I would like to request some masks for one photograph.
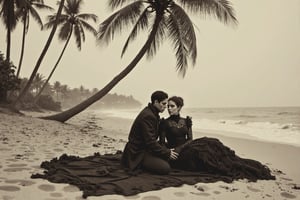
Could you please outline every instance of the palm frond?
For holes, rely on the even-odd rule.
[[[56,21],[56,14],[52,15],[50,15],[47,17],[47,21],[48,21],[45,25],[44,23],[44,28],[48,29],[53,27],[55,25]],[[59,17],[57,24],[58,22],[58,25],[65,23],[66,20],[67,22],[68,16],[66,15],[61,15],[60,19]]]
[[[187,60],[188,55],[188,51],[186,46],[185,43],[185,39],[183,33],[181,24],[178,20],[177,16],[173,15],[173,13],[171,13],[169,17],[167,22],[168,24],[169,36],[172,41],[174,45],[174,49],[176,50],[176,55],[177,63],[176,68],[179,73],[184,77],[186,72],[186,69],[188,65]]]
[[[33,3],[34,6],[40,10],[46,10],[53,11],[56,9],[53,9],[53,8],[42,3]]]
[[[130,34],[122,50],[121,56],[122,58],[124,54],[128,47],[129,43],[135,39],[137,35],[140,30],[148,27],[148,12],[146,7],[142,13],[137,21]]]
[[[43,23],[38,12],[37,13],[36,9],[34,9],[31,5],[29,8],[29,11],[34,20],[39,24],[41,28],[43,27]]]
[[[65,10],[66,14],[70,15],[74,14],[78,14],[80,12],[81,6],[83,3],[83,1],[81,0],[67,0],[66,3],[65,7],[64,8],[64,12]]]
[[[94,14],[91,14],[86,13],[82,14],[78,14],[77,17],[82,19],[85,20],[90,20],[90,19],[94,21],[95,22],[97,22],[98,18],[98,16]]]
[[[215,17],[219,20],[225,24],[229,24],[236,25],[238,22],[235,16],[234,8],[232,7],[231,3],[227,0],[178,0],[183,6],[185,8],[195,13],[200,13],[206,15],[210,15]]]
[[[8,30],[8,27],[11,31],[15,28],[17,23],[17,19],[15,15],[14,8],[15,8],[14,3],[14,1],[10,0],[4,0],[2,3],[2,9],[1,13],[3,22]]]
[[[95,37],[97,34],[97,30],[85,21],[81,20],[80,21],[81,25],[88,31],[91,32]]]
[[[68,23],[64,23],[63,26],[60,27],[58,38],[62,41],[68,40],[67,39],[72,29],[72,24]]]
[[[74,29],[74,34],[76,42],[77,47],[80,51],[81,49],[81,41],[82,37],[81,39],[82,33],[82,29],[81,31],[79,26],[75,26]]]
[[[131,1],[131,2],[135,0],[111,0],[110,0],[108,4],[109,7],[113,10],[117,8],[117,7],[121,7],[122,6],[126,3],[130,2]]]
[[[158,29],[153,40],[153,41],[147,51],[147,55],[146,53],[147,59],[151,59],[156,53],[158,49],[164,40],[166,35],[165,30],[166,30],[167,20],[166,16],[164,15],[163,15],[158,25]]]
[[[173,14],[171,15],[176,16],[177,21],[179,24],[181,28],[180,29],[181,33],[183,36],[183,41],[187,49],[189,56],[189,57],[192,61],[192,64],[195,65],[197,56],[197,43],[196,36],[194,28],[193,23],[187,14],[181,7],[176,4],[172,4],[174,5],[168,10]]]
[[[84,43],[85,41],[85,37],[86,39],[85,34],[85,33],[81,22],[80,21],[77,25],[79,30],[81,34],[81,39]]]
[[[143,2],[139,1],[137,1],[121,9],[109,17],[103,22],[100,25],[98,31],[98,39],[101,43],[101,41],[106,41],[104,42],[109,43],[114,37],[114,35],[116,31],[120,32],[122,31],[124,27],[128,26],[130,24],[134,24],[140,15],[143,6]]]

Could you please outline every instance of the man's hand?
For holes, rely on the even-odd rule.
[[[176,160],[178,157],[179,155],[176,151],[175,153],[175,149],[169,149],[171,150],[170,155],[170,159],[172,160]]]

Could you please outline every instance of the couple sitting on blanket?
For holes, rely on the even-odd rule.
[[[129,140],[125,147],[122,158],[122,164],[131,171],[134,171],[142,168],[158,174],[168,174],[170,171],[170,161],[173,161],[177,159],[180,153],[178,146],[183,145],[192,139],[191,124],[188,120],[180,117],[179,112],[183,105],[183,98],[174,96],[168,99],[168,94],[162,91],[155,91],[151,96],[151,103],[139,113],[132,126],[129,135]],[[165,120],[160,120],[159,113],[163,112],[167,107],[170,117]],[[165,138],[167,138],[167,143],[165,142]],[[171,132],[164,132],[169,131]]]
[[[168,98],[168,94],[162,91],[155,91],[151,96],[151,103],[140,112],[133,123],[129,134],[128,141],[124,149],[121,160],[121,165],[131,173],[135,174],[142,170],[157,174],[166,174],[170,173],[172,168],[207,173],[224,176],[229,176],[233,178],[249,178],[254,177],[266,179],[273,178],[268,168],[264,165],[257,161],[236,156],[234,151],[221,143],[218,139],[205,137],[199,138],[193,140],[192,131],[192,122],[190,117],[185,117],[180,116],[180,111],[184,104],[182,97],[175,96]],[[167,107],[170,115],[167,119],[160,119],[159,113],[163,112]]]

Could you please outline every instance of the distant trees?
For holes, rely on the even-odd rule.
[[[119,95],[115,93],[111,94],[109,94],[104,97],[98,102],[94,104],[91,108],[113,108],[117,109],[128,108],[128,109],[133,108],[139,108],[142,104],[131,96]]]

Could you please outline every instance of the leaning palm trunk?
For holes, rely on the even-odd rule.
[[[35,105],[38,100],[43,91],[47,85],[49,81],[56,69],[62,57],[69,42],[72,35],[72,30],[71,30],[69,35],[67,39],[63,49],[54,67],[48,77],[44,84],[37,95],[36,96],[34,100]]]
[[[24,53],[25,43],[26,34],[27,26],[26,28],[27,24],[26,26],[27,22],[27,18],[28,17],[24,16],[23,29],[22,42],[21,51],[18,67],[17,73],[16,75],[18,79],[20,72],[23,60]]]
[[[98,92],[92,96],[85,100],[79,104],[67,110],[57,114],[49,116],[43,117],[41,118],[45,119],[54,120],[62,122],[66,121],[77,114],[81,112],[97,101],[101,99],[104,96],[119,82],[128,74],[132,71],[137,64],[142,58],[145,54],[149,48],[149,47],[154,40],[157,31],[159,26],[159,24],[162,18],[162,16],[158,15],[156,15],[155,21],[149,36],[146,42],[137,55],[127,67],[116,76],[103,88]]]
[[[38,60],[30,77],[27,83],[24,88],[21,92],[17,99],[12,105],[13,109],[17,107],[19,102],[21,102],[22,98],[27,94],[32,83],[42,62],[44,57],[46,54],[56,31],[58,23],[56,23],[53,27],[50,34],[45,46]],[[61,14],[64,4],[65,0],[61,0],[58,10],[56,18],[56,22],[58,22],[59,18],[60,18]]]

